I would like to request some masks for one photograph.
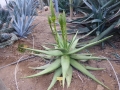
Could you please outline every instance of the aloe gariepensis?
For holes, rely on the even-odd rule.
[[[62,84],[64,88],[65,81],[65,79],[67,83],[67,87],[69,87],[71,82],[73,69],[74,68],[81,72],[85,75],[89,77],[106,88],[108,89],[110,89],[101,82],[97,79],[96,79],[94,75],[93,75],[87,70],[103,70],[103,68],[96,68],[88,66],[83,65],[81,62],[85,62],[89,60],[93,60],[106,59],[104,58],[99,57],[91,56],[93,55],[86,53],[88,54],[79,54],[77,53],[87,48],[97,44],[111,37],[111,36],[108,37],[98,41],[91,43],[88,44],[80,48],[76,48],[77,43],[79,39],[76,39],[77,34],[74,36],[70,42],[69,43],[67,39],[66,26],[66,20],[65,13],[59,15],[59,22],[62,32],[61,30],[62,34],[61,37],[57,32],[55,23],[56,19],[56,17],[54,11],[52,2],[50,2],[51,14],[52,15],[48,17],[49,24],[51,29],[56,42],[56,44],[54,44],[54,49],[49,48],[44,46],[44,49],[46,50],[42,50],[27,48],[24,49],[29,50],[36,52],[38,52],[41,54],[34,54],[40,56],[44,58],[44,57],[48,59],[48,58],[51,59],[52,57],[53,61],[51,64],[47,64],[43,66],[39,67],[30,67],[33,69],[42,69],[44,70],[36,74],[29,76],[25,77],[27,78],[31,78],[34,77],[39,76],[53,72],[54,72],[54,75],[51,83],[47,90],[51,90],[51,89],[56,82],[57,81],[57,77],[63,77]],[[54,56],[54,60],[53,58]]]

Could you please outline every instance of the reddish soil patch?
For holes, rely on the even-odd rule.
[[[46,43],[54,42],[53,36],[52,35],[48,24],[47,17],[49,15],[49,11],[41,13],[40,14],[40,15],[36,17],[36,19],[34,23],[36,23],[40,22],[40,23],[33,31],[32,36],[31,34],[28,38],[20,40],[16,42],[11,46],[9,46],[3,49],[0,49],[0,67],[1,67],[12,62],[19,60],[21,56],[28,55],[29,52],[23,53],[18,52],[17,48],[19,44],[24,44],[30,47],[32,47],[33,43],[33,38],[34,40],[34,47],[37,48],[41,49],[41,45],[45,44]],[[22,79],[21,77],[34,74],[40,71],[35,71],[28,68],[28,67],[39,66],[43,65],[45,63],[42,58],[38,57],[34,57],[36,58],[29,59],[20,63],[19,62],[17,73],[17,79],[19,90],[47,90],[47,88],[49,85],[52,79],[53,74],[46,75],[34,78]],[[117,82],[115,76],[111,67],[107,61],[89,61],[88,63],[90,66],[101,67],[106,69],[102,71],[89,71],[94,75],[102,82],[112,90],[118,90],[118,87]],[[73,77],[71,85],[68,89],[67,88],[63,89],[59,82],[58,81],[52,89],[53,90],[97,90],[96,89],[98,85],[98,84],[89,78],[80,73],[79,73],[75,70],[74,69]],[[16,89],[15,80],[15,65],[12,65],[10,66],[0,70],[0,77],[8,88],[8,90],[18,90]],[[118,42],[116,42],[117,48],[119,48],[115,51],[114,50],[112,47],[108,46],[105,49],[101,50],[99,46],[91,47],[93,48],[88,49],[91,53],[95,53],[96,56],[101,55],[105,56],[114,60],[114,56],[110,53],[115,52],[118,52],[116,53],[120,54],[120,43]],[[117,73],[118,77],[119,79],[120,77],[120,62],[112,61],[111,61]],[[83,82],[81,80],[79,77],[79,76],[82,78]],[[105,87],[104,90],[106,90]]]

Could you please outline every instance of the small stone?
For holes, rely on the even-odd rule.
[[[49,7],[47,6],[45,6],[44,9],[44,11],[48,11]]]
[[[97,85],[97,89],[95,90],[104,90],[104,89],[101,85]]]
[[[38,11],[38,13],[42,13],[42,11]]]
[[[112,74],[109,74],[110,77],[112,77]]]

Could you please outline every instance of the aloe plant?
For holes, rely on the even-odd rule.
[[[25,77],[27,78],[31,78],[34,77],[39,76],[53,72],[54,72],[54,75],[51,83],[47,90],[51,90],[51,89],[56,82],[57,81],[57,77],[61,77],[60,76],[63,78],[62,82],[63,88],[66,80],[67,83],[67,87],[69,87],[71,82],[73,70],[74,67],[76,69],[85,75],[86,75],[92,79],[106,88],[109,89],[109,88],[102,83],[91,74],[88,70],[103,70],[103,68],[99,68],[89,67],[82,64],[81,62],[85,62],[89,60],[94,60],[105,59],[107,58],[96,57],[86,53],[87,54],[79,53],[83,50],[87,48],[97,44],[111,37],[111,36],[95,42],[87,44],[80,48],[76,48],[77,42],[78,44],[79,39],[75,38],[77,37],[77,34],[74,36],[70,42],[68,42],[66,28],[66,19],[65,12],[62,13],[64,14],[60,14],[58,19],[61,29],[62,34],[61,36],[57,33],[55,21],[56,21],[56,17],[54,11],[52,1],[50,3],[51,12],[51,16],[48,17],[48,21],[52,32],[55,40],[56,42],[56,44],[52,45],[56,48],[49,48],[45,46],[43,46],[45,50],[41,50],[29,48],[20,47],[27,50],[29,50],[40,53],[41,54],[34,54],[48,59],[54,58],[52,63],[51,64],[47,64],[43,66],[39,67],[30,67],[33,69],[42,69],[44,70],[36,74],[29,76]],[[80,60],[80,64],[79,62]]]
[[[34,22],[35,16],[34,16],[36,9],[37,5],[35,1],[33,0],[15,0],[13,3],[12,1],[9,7],[11,6],[10,10],[11,8],[11,13],[13,21],[12,25],[15,30],[15,34],[20,37],[28,37],[26,36],[30,34],[32,30],[36,25],[32,25],[33,20]]]

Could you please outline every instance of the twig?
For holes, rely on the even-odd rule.
[[[4,68],[18,63],[18,61],[14,61],[16,62],[13,62],[4,66],[0,67],[0,70]],[[37,56],[28,56],[28,57],[20,60],[19,62],[21,62],[35,57]]]
[[[112,68],[116,78],[118,84],[119,90],[120,90],[120,85],[118,77],[116,72],[113,66],[109,60],[107,58],[107,60]]]
[[[15,81],[16,89],[19,90],[18,84],[17,81],[17,76],[18,64],[24,56],[22,56],[17,62],[15,69],[15,74],[14,72],[15,77]]]
[[[33,44],[33,49],[34,49],[35,46],[34,37],[32,34]],[[32,55],[33,53],[33,52],[32,50]]]
[[[82,82],[83,84],[83,80],[79,74],[78,70],[77,72],[78,76]]]
[[[17,62],[15,63],[14,64],[16,64],[16,66],[15,66],[15,73],[14,74],[15,75],[15,85],[16,85],[16,89],[19,90],[19,87],[18,87],[18,82],[17,82],[17,70],[18,70],[18,63],[26,59],[21,59],[27,55],[21,57],[19,60],[17,60]],[[32,38],[33,38],[33,49],[34,49],[34,36],[32,35]],[[32,52],[33,55],[33,52]],[[35,56],[34,57],[35,57]],[[29,58],[29,57],[28,57]],[[13,64],[13,63],[12,64]]]
[[[107,59],[106,59],[110,65],[114,73],[118,84],[119,90],[120,90],[120,83],[116,72],[111,62]],[[104,58],[106,58],[105,56]],[[102,57],[103,57],[103,56],[102,55]]]

